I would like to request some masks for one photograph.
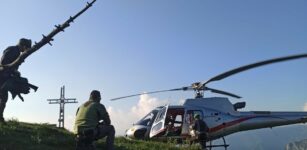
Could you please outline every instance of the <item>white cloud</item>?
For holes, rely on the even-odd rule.
[[[305,103],[304,106],[303,110],[306,111],[307,111],[307,103]]]
[[[65,123],[64,124],[65,128],[71,131],[72,132],[73,132],[73,128],[75,119],[75,116],[69,114],[65,119]]]
[[[112,124],[113,124],[116,130],[116,135],[124,135],[126,129],[130,128],[132,125],[134,123],[143,117],[152,110],[157,107],[160,106],[164,105],[168,103],[166,100],[159,100],[156,98],[148,96],[150,95],[145,94],[140,96],[140,100],[138,101],[137,105],[131,108],[130,110],[126,111],[122,111],[122,110],[111,107],[108,107],[107,110],[110,116]]]
[[[167,104],[167,101],[160,101],[156,98],[148,96],[150,95],[145,94],[143,95],[142,96],[141,94],[140,99],[137,105],[137,106],[132,107],[131,111],[132,111],[133,114],[138,116],[139,118],[144,116],[145,115],[153,109],[159,106]]]

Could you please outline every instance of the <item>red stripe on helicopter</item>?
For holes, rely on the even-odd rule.
[[[215,132],[224,128],[235,125],[247,120],[254,118],[256,118],[256,116],[250,116],[252,117],[241,118],[237,120],[232,121],[224,123],[222,123],[222,124],[215,127],[209,129],[209,132]]]

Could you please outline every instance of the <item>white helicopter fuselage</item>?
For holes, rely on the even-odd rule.
[[[307,112],[283,112],[261,111],[252,111],[246,112],[237,110],[245,107],[245,102],[233,104],[227,98],[219,97],[203,98],[204,91],[210,91],[214,93],[225,95],[236,98],[242,98],[235,94],[220,90],[207,87],[210,82],[221,80],[233,75],[247,70],[266,65],[286,61],[303,58],[307,58],[307,54],[299,54],[290,56],[282,57],[261,61],[236,68],[215,76],[204,82],[197,82],[193,83],[189,86],[178,88],[148,92],[145,94],[150,94],[174,91],[195,91],[195,99],[187,99],[184,104],[179,106],[167,105],[163,107],[158,107],[154,113],[152,113],[154,110],[147,115],[131,128],[127,130],[126,137],[143,139],[150,138],[175,138],[186,139],[191,138],[192,141],[196,136],[193,137],[193,131],[191,127],[194,123],[194,116],[199,115],[209,128],[207,139],[205,140],[210,141],[222,138],[225,144],[221,145],[210,145],[209,148],[220,146],[227,148],[228,145],[226,143],[224,137],[233,133],[264,128],[271,128],[276,126],[280,126],[307,122]],[[141,94],[135,94],[112,99],[114,100],[136,96],[143,95]]]
[[[265,128],[271,128],[276,126],[280,126],[307,122],[307,112],[281,112],[259,111],[242,112],[235,109],[237,109],[227,98],[219,97],[213,97],[209,98],[205,98],[187,99],[183,105],[177,106],[169,105],[157,108],[152,111],[132,127],[126,131],[126,137],[139,139],[150,138],[161,138],[170,137],[187,139],[192,136],[191,124],[193,123],[193,115],[200,114],[201,117],[209,127],[209,131],[207,140],[210,141],[221,138],[230,134],[243,131]],[[173,125],[174,133],[170,134],[168,126],[167,116],[172,116],[176,123]],[[242,108],[246,105],[239,107]]]
[[[126,137],[139,139],[152,138],[161,138],[170,137],[186,139],[190,138],[193,134],[191,128],[193,121],[193,115],[199,114],[204,121],[209,126],[209,131],[207,140],[210,141],[218,139],[236,132],[265,128],[271,128],[276,126],[280,126],[307,122],[307,112],[282,112],[260,111],[237,111],[235,106],[226,98],[220,97],[213,97],[209,98],[205,98],[187,99],[183,105],[178,106],[168,105],[163,107],[159,107],[153,110],[132,127],[126,131]],[[172,129],[177,130],[173,134],[169,134],[169,124],[167,120],[167,116],[173,116],[176,123],[174,124]],[[246,105],[239,107],[242,108]]]

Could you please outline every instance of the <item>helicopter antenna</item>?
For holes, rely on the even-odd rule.
[[[307,54],[297,54],[299,55],[294,55],[276,58],[258,62],[247,65],[233,69],[218,75],[204,82],[196,82],[191,84],[191,86],[187,86],[180,88],[165,90],[150,92],[120,97],[111,99],[112,100],[116,100],[120,99],[125,98],[142,95],[145,94],[150,94],[163,92],[176,91],[183,90],[181,91],[194,90],[195,94],[195,98],[201,98],[204,96],[204,92],[207,91],[211,91],[211,92],[220,94],[225,95],[236,98],[240,98],[242,97],[235,94],[224,91],[211,88],[207,87],[206,85],[211,82],[221,80],[235,74],[251,69],[262,66],[279,62],[287,61],[296,59],[305,58],[307,57]]]

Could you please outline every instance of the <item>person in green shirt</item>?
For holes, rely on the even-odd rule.
[[[95,90],[93,90],[90,95],[90,96],[89,100],[80,106],[77,111],[76,116],[74,127],[74,132],[77,136],[77,150],[78,150],[78,147],[81,147],[85,145],[92,145],[93,141],[103,138],[107,136],[106,143],[107,149],[109,150],[113,150],[114,148],[114,144],[115,130],[111,122],[109,115],[104,105],[100,103],[101,99],[101,96],[99,91]]]

